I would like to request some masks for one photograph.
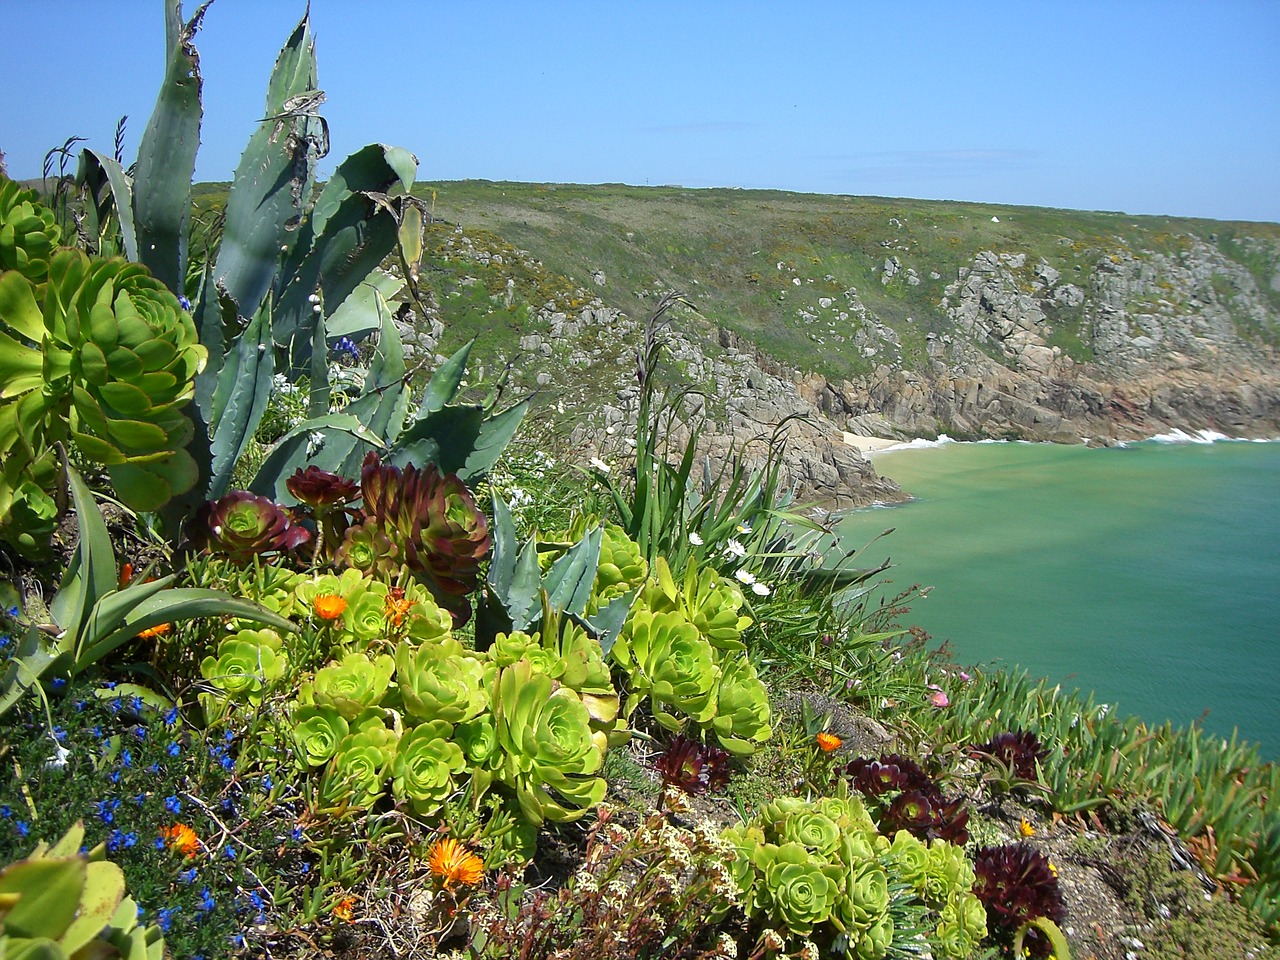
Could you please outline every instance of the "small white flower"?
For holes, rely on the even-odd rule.
[[[322,448],[326,439],[324,434],[319,432],[310,432],[308,435],[307,456],[311,457]]]
[[[688,539],[691,544],[697,546],[702,545],[704,542],[700,535],[696,532],[690,532],[688,535]]]
[[[314,293],[308,296],[308,303],[314,304],[318,303],[320,299],[319,294]]]
[[[323,309],[321,305],[318,303],[313,305],[312,309],[314,314],[321,314]]]
[[[55,752],[45,761],[45,767],[49,769],[62,769],[66,767],[67,762],[71,755],[71,751],[66,747],[55,741]]]
[[[611,470],[608,464],[607,464],[598,457],[590,457],[590,463],[591,467],[607,475]]]
[[[737,526],[737,532],[741,535],[749,535],[752,531],[751,526],[747,523],[739,523]]]
[[[750,571],[743,569],[737,569],[734,574],[735,578],[744,584],[755,584],[755,577]]]
[[[729,539],[724,549],[724,553],[728,556],[733,557],[742,558],[746,556],[746,551],[744,546],[736,539]]]
[[[608,426],[605,431],[607,435],[613,435],[615,432],[615,428],[611,426]]]
[[[757,582],[751,585],[752,591],[759,596],[768,596],[771,592],[771,588],[766,584],[762,582]]]

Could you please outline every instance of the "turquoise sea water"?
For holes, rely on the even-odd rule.
[[[1280,443],[1146,443],[1102,449],[1021,443],[955,444],[880,453],[875,468],[919,498],[901,506],[858,511],[840,522],[846,544],[861,544],[890,526],[896,531],[868,548],[864,560],[893,559],[893,585],[929,584],[935,588],[906,618],[951,644],[960,663],[1020,665],[1035,675],[1096,692],[1099,699],[1154,724],[1170,719],[1180,726],[1202,717],[1206,729],[1229,737],[1233,729],[1260,746],[1267,759],[1280,759]]]

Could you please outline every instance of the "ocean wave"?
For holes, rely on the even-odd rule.
[[[1149,438],[1150,442],[1163,443],[1192,443],[1205,444],[1234,439],[1227,435],[1211,430],[1198,430],[1190,432],[1175,428],[1171,433],[1157,435]]]

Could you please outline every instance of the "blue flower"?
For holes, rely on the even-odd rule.
[[[269,791],[274,788],[274,783],[272,779],[269,775],[264,775],[262,778],[262,784],[264,788]]]
[[[134,798],[133,802],[138,806],[142,806],[146,802],[147,796],[145,793],[140,793]]]
[[[164,724],[171,726],[178,720],[178,711],[176,707],[172,707],[162,712],[162,717]]]
[[[56,691],[63,689],[66,685],[67,682],[65,678],[61,677],[56,677],[51,682],[51,688]]]
[[[159,773],[159,766],[158,762],[154,762],[146,768],[149,773],[155,774]]]
[[[162,850],[166,849],[166,842],[164,837],[157,837],[153,842],[153,846],[158,850]]]
[[[356,344],[348,337],[343,336],[334,346],[334,351],[340,358],[345,357],[354,362],[359,360],[359,350]]]
[[[176,906],[161,909],[158,914],[157,922],[161,930],[166,933],[170,931],[172,924],[174,915],[181,910],[181,906]]]
[[[78,699],[72,704],[77,712],[83,712],[89,703],[83,699]]]
[[[312,865],[308,862],[303,862],[299,868],[299,872],[304,875],[309,874]]]
[[[175,796],[169,796],[164,801],[166,810],[176,815],[181,813],[181,801]]]
[[[109,774],[109,778],[113,784],[118,784],[120,780],[121,776],[120,772],[117,769]]]
[[[301,827],[296,826],[291,830],[290,837],[294,842],[301,842],[304,838],[303,832]]]
[[[103,823],[111,824],[114,820],[114,811],[120,806],[120,799],[112,799],[95,802],[97,814]]]
[[[0,818],[8,819],[12,817],[13,813],[12,808],[7,804],[0,804]]]
[[[215,901],[208,887],[202,887],[201,895],[201,899],[197,907],[198,911],[202,912],[206,912],[213,909],[215,905]]]
[[[130,750],[126,748],[121,751],[121,765],[127,768],[132,765],[132,755]]]
[[[221,767],[228,772],[234,771],[235,763],[232,758],[224,754],[219,761]]]
[[[179,877],[180,881],[184,883],[192,883],[196,879],[198,872],[196,868],[192,868],[180,872]]]
[[[29,834],[29,826],[25,821],[17,820],[14,825],[16,830],[20,837],[27,838]]]
[[[190,312],[192,307],[191,301],[184,295],[179,295],[178,299],[181,307],[184,311]]]
[[[170,743],[166,749],[169,756],[176,757],[180,755],[181,751],[181,746],[177,741]]]
[[[235,860],[237,853],[233,843],[228,843],[224,848],[224,858]]]

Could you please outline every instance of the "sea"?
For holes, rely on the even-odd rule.
[[[1179,433],[1123,446],[1098,448],[1022,442],[920,443],[875,453],[874,467],[914,496],[906,504],[853,511],[838,522],[844,546],[863,546],[859,566],[890,559],[888,592],[918,584],[932,588],[902,620],[923,628],[962,664],[1012,666],[1095,695],[1121,714],[1133,714],[1150,723],[1196,724],[1225,737],[1237,734],[1259,746],[1263,759],[1280,760],[1280,442],[1235,441],[1207,433]]]

